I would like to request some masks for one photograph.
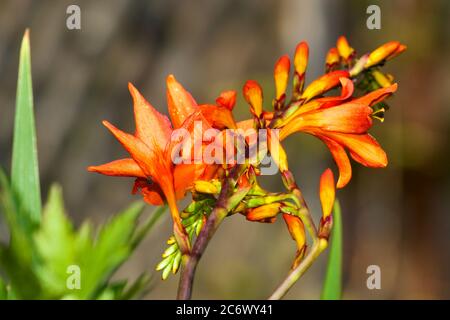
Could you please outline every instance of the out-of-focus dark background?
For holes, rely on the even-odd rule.
[[[344,299],[450,298],[450,108],[450,2],[444,0],[346,1],[342,0],[160,1],[103,0],[97,1],[62,1],[0,0],[0,164],[9,170],[19,44],[25,28],[31,27],[33,77],[40,167],[44,197],[51,181],[62,183],[68,211],[77,223],[87,218],[100,223],[138,197],[130,194],[132,179],[111,178],[88,173],[85,167],[125,156],[123,149],[100,123],[105,118],[126,130],[133,131],[132,103],[127,90],[127,82],[132,81],[159,111],[166,112],[165,77],[172,72],[200,102],[212,102],[221,90],[234,89],[240,93],[246,79],[256,79],[264,85],[268,99],[273,91],[272,72],[275,60],[284,53],[292,55],[296,44],[303,39],[310,43],[310,61],[307,82],[323,73],[324,57],[339,35],[344,34],[359,53],[364,53],[389,40],[398,40],[408,45],[408,51],[386,65],[385,70],[394,74],[400,90],[390,101],[391,108],[383,125],[376,124],[373,132],[388,154],[390,163],[387,169],[369,169],[353,163],[354,177],[349,186],[337,194],[343,207],[345,256],[344,265]],[[193,298],[266,298],[285,275],[296,248],[281,219],[274,224],[248,223],[241,215],[227,219],[208,248],[199,268]],[[291,165],[317,220],[320,214],[317,190],[320,173],[328,166],[335,168],[330,154],[321,142],[311,137],[298,135],[289,138],[286,143]],[[154,269],[171,231],[168,216],[145,241],[134,256],[119,272],[119,277],[134,277],[142,271]],[[325,253],[288,295],[290,299],[319,297],[326,261]],[[178,276],[163,282],[156,273],[153,289],[145,298],[154,299],[175,297]],[[75,3],[81,7],[81,30],[67,30],[66,25],[66,7]],[[372,3],[381,7],[381,30],[368,30],[366,9]],[[368,290],[366,270],[369,265],[380,265],[382,290]],[[240,94],[236,109],[239,120],[250,116]],[[278,179],[268,179],[267,184],[273,191],[283,187]]]

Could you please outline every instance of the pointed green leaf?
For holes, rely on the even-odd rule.
[[[80,252],[80,266],[83,277],[82,285],[79,294],[79,298],[93,298],[102,291],[113,273],[123,264],[133,251],[133,240],[139,217],[143,209],[143,202],[136,202],[127,209],[115,216],[100,229],[93,245],[88,252]]]
[[[39,177],[35,126],[33,106],[33,100],[29,33],[27,29],[23,38],[20,53],[19,69],[17,86],[16,105],[12,160],[11,177],[11,184],[15,194],[19,197],[20,203],[29,219],[33,222],[40,222],[41,206],[41,202]]]
[[[334,206],[333,219],[333,225],[331,233],[330,246],[328,259],[328,263],[321,299],[324,300],[340,300],[342,293],[342,256],[343,252],[342,239],[342,222],[340,205],[338,200],[336,199]]]
[[[67,267],[76,263],[74,243],[75,235],[72,224],[65,213],[62,190],[59,185],[55,184],[50,189],[49,196],[43,211],[42,221],[39,229],[34,237],[37,252],[38,252],[41,262],[35,269],[46,294],[43,298],[50,298],[59,296],[66,291]]]
[[[6,176],[0,168],[0,207],[8,227],[9,235],[9,241],[8,245],[0,244],[0,273],[5,274],[11,287],[11,290],[17,293],[17,297],[24,298],[31,298],[40,289],[34,273],[30,272],[30,267],[34,265],[35,261],[33,258],[33,246],[30,229],[27,223],[24,219],[19,219],[22,215],[12,191],[8,180]]]

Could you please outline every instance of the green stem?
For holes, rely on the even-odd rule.
[[[327,240],[321,239],[315,243],[305,257],[301,262],[295,269],[291,271],[285,279],[277,288],[269,298],[269,300],[277,300],[281,299],[308,269],[321,253],[326,249],[327,245]]]
[[[186,300],[191,299],[193,282],[197,265],[211,239],[223,220],[228,214],[245,196],[249,190],[249,188],[238,190],[237,192],[233,192],[237,179],[240,175],[245,167],[242,165],[238,165],[232,169],[229,176],[225,181],[215,207],[211,213],[205,225],[196,240],[191,252],[183,255],[182,260],[182,268],[181,272],[177,299],[182,300]]]
[[[318,232],[309,210],[309,209],[303,196],[295,181],[293,174],[289,171],[282,172],[283,181],[286,187],[291,193],[293,197],[292,198],[296,203],[299,208],[298,215],[304,224],[313,242],[313,245],[318,242]]]
[[[288,190],[293,194],[293,199],[299,207],[298,216],[299,216],[312,239],[313,243],[311,248],[298,266],[288,274],[288,275],[269,298],[271,300],[281,299],[308,269],[320,254],[327,246],[327,240],[318,237],[318,232],[303,196],[295,181],[293,174],[289,171],[282,172],[283,182]]]

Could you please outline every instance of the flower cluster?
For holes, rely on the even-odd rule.
[[[380,145],[368,132],[376,119],[383,121],[387,105],[384,100],[398,90],[392,76],[381,71],[381,67],[389,60],[404,51],[407,47],[396,41],[389,42],[369,53],[359,57],[344,37],[339,37],[335,47],[330,49],[326,57],[324,75],[306,85],[306,73],[310,51],[306,42],[298,43],[293,58],[293,69],[289,58],[286,54],[276,62],[274,70],[275,96],[269,103],[264,99],[262,87],[254,80],[247,81],[243,87],[243,95],[250,108],[251,118],[238,122],[234,120],[232,112],[235,105],[237,92],[231,90],[222,92],[213,104],[199,104],[171,74],[167,79],[167,102],[170,119],[160,113],[129,83],[129,89],[133,98],[136,129],[134,134],[125,133],[106,121],[105,125],[129,153],[129,157],[98,166],[91,166],[87,170],[107,175],[135,178],[133,192],[142,194],[144,200],[153,205],[168,204],[173,221],[174,233],[168,240],[168,247],[157,269],[162,271],[163,278],[189,264],[189,258],[199,259],[208,241],[224,217],[238,213],[244,215],[248,221],[273,222],[280,213],[287,224],[288,231],[298,246],[292,268],[297,269],[308,252],[306,231],[311,236],[312,245],[318,244],[322,251],[326,246],[332,224],[332,210],[335,199],[335,188],[342,188],[351,181],[352,171],[349,157],[367,167],[379,168],[388,165],[387,157]],[[226,161],[222,164],[201,162],[177,163],[172,162],[174,152],[180,152],[174,137],[174,131],[181,128],[194,136],[199,121],[203,129],[214,128],[216,133],[211,137],[201,137],[199,143],[204,147],[213,140],[219,142],[219,146],[239,148],[233,141],[225,138],[227,129],[245,129],[266,130],[271,158],[276,162],[286,190],[282,192],[271,192],[260,187],[258,183],[261,160],[241,163]],[[321,176],[319,194],[323,211],[319,227],[315,227],[305,200],[289,168],[287,156],[281,143],[284,139],[296,132],[307,133],[320,139],[329,149],[337,165],[339,176],[336,182],[331,169],[327,168]],[[176,202],[185,196],[188,191],[192,194],[192,201],[181,213]],[[261,141],[245,139],[245,149],[249,150]],[[181,151],[185,157],[193,157],[189,146]],[[292,89],[289,98],[287,88],[292,80]]]

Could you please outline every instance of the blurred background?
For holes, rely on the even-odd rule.
[[[69,214],[77,225],[86,218],[100,223],[138,197],[130,195],[133,179],[106,177],[89,173],[85,169],[88,165],[102,163],[125,156],[123,149],[100,123],[105,118],[127,131],[133,131],[132,102],[127,90],[127,81],[133,82],[149,101],[162,112],[167,112],[165,97],[165,77],[171,72],[201,102],[212,102],[221,90],[232,89],[239,91],[236,117],[241,120],[250,116],[240,90],[247,78],[262,82],[268,102],[273,92],[272,70],[276,59],[283,54],[292,54],[298,41],[307,40],[311,46],[307,83],[323,73],[325,54],[340,34],[346,35],[353,47],[362,55],[389,40],[398,40],[408,45],[408,51],[385,66],[384,70],[394,74],[400,90],[388,101],[391,106],[383,125],[376,124],[372,132],[388,153],[390,164],[385,170],[368,169],[353,162],[354,177],[349,186],[337,193],[343,209],[344,243],[344,299],[450,299],[450,293],[450,75],[450,2],[444,0],[346,1],[342,0],[158,1],[105,0],[93,1],[62,1],[0,0],[0,164],[9,171],[19,46],[25,27],[31,27],[33,77],[40,167],[44,197],[51,182],[57,181],[62,184]],[[287,273],[296,247],[280,218],[275,224],[249,223],[241,216],[233,216],[225,221],[208,248],[199,266],[193,296],[197,299],[266,298]],[[297,134],[285,141],[291,167],[318,221],[320,214],[318,183],[321,172],[328,166],[337,171],[330,154],[321,142],[309,136]],[[159,260],[172,226],[168,214],[134,256],[120,271],[118,277],[134,277],[145,270],[152,270]],[[286,297],[290,299],[314,299],[319,298],[327,257],[324,253]],[[155,272],[152,291],[145,297],[149,299],[175,298],[178,275],[163,282]],[[66,25],[66,7],[75,3],[81,7],[81,30],[67,30]],[[367,30],[366,7],[377,3],[381,9],[381,30]],[[378,265],[381,269],[381,290],[369,290],[366,285],[368,265]],[[267,178],[264,183],[271,190],[282,190],[280,179]]]

